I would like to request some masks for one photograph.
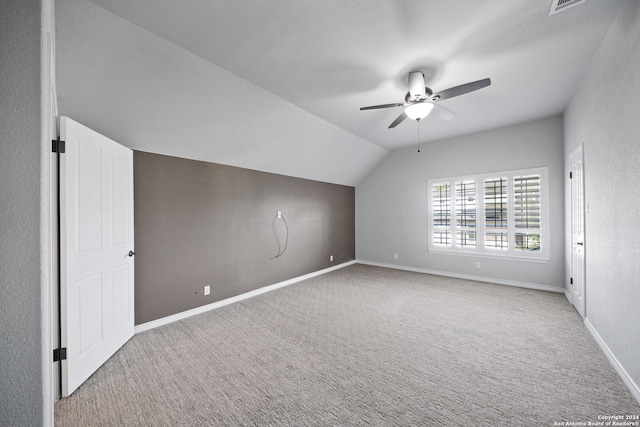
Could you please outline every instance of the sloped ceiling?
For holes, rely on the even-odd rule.
[[[386,127],[402,112],[400,108],[360,112],[358,107],[402,101],[407,90],[407,72],[421,70],[434,92],[490,76],[493,86],[440,102],[458,115],[452,122],[429,117],[419,123],[422,142],[467,134],[559,114],[565,109],[586,67],[623,2],[618,0],[590,1],[549,17],[550,1],[458,0],[418,0],[228,1],[192,0],[186,3],[167,0],[60,0],[56,3],[58,28],[58,79],[61,110],[83,115],[98,126],[111,127],[115,120],[126,127],[121,132],[138,148],[354,186],[389,151],[417,143],[417,122],[407,120],[393,130]],[[86,97],[99,102],[102,107],[86,107]]]

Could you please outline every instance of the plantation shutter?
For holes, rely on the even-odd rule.
[[[432,188],[433,224],[432,222],[433,230],[433,244],[443,246],[451,246],[451,184],[444,182],[446,183],[441,183],[433,184]]]
[[[516,250],[527,251],[540,251],[541,216],[540,193],[540,175],[514,176],[514,202],[515,238],[515,246]]]

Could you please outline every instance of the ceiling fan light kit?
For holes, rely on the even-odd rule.
[[[422,101],[410,105],[405,108],[404,113],[410,118],[418,121],[427,117],[432,110],[435,105],[431,103]]]

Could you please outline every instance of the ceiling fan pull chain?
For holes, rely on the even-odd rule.
[[[420,120],[417,120],[418,132],[417,131],[418,139],[418,153],[420,153]]]

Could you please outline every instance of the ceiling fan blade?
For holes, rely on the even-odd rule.
[[[391,123],[388,128],[393,128],[395,127],[407,118],[408,117],[404,112],[394,120],[395,121]]]
[[[426,96],[426,92],[424,76],[422,72],[418,71],[414,71],[409,73],[409,91],[411,99],[424,99]]]
[[[468,93],[491,85],[491,81],[490,78],[480,80],[476,81],[453,87],[442,91],[433,95],[431,99],[438,100],[442,100],[454,97]]]
[[[432,115],[441,119],[447,120],[451,120],[457,116],[453,111],[436,103],[433,103],[434,106],[430,113],[430,115]]]
[[[399,107],[405,105],[402,103],[395,103],[391,104],[386,104],[371,106],[365,107],[361,107],[360,110],[366,110],[379,109],[395,107]]]

